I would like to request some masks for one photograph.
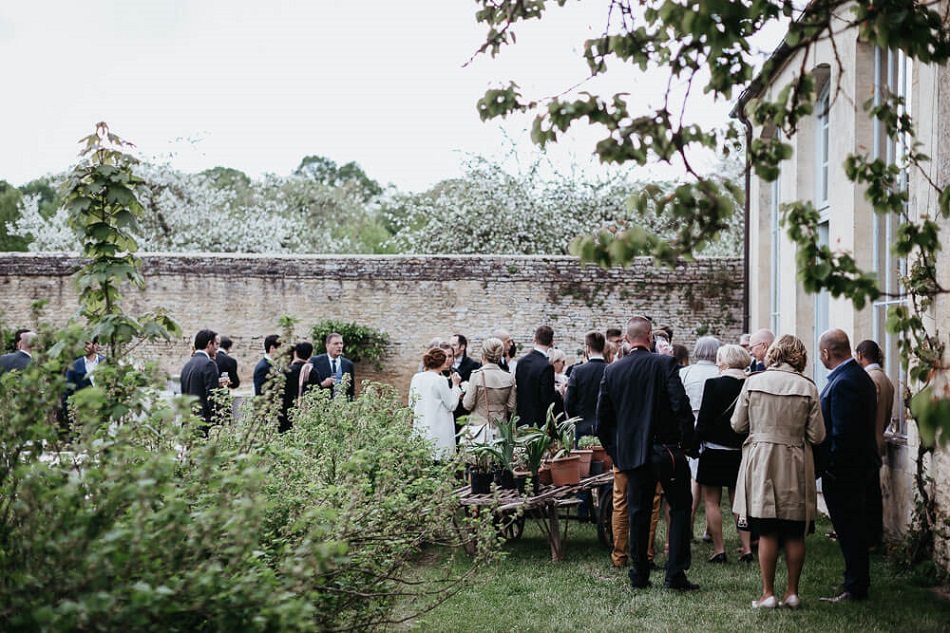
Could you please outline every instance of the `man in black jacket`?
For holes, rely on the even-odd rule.
[[[606,340],[602,333],[593,330],[585,335],[585,354],[587,362],[574,366],[569,378],[565,398],[565,407],[568,417],[579,417],[580,419],[576,424],[576,438],[597,433],[597,405],[602,378],[607,365],[603,356]]]
[[[455,360],[453,364],[453,369],[459,374],[462,381],[464,382],[469,380],[472,372],[481,367],[481,363],[470,358],[467,354],[467,338],[461,334],[453,334],[451,341],[452,350],[455,355]]]
[[[632,348],[628,354],[605,369],[597,408],[598,436],[617,468],[626,474],[631,542],[630,555],[632,565],[629,574],[633,588],[649,587],[648,539],[654,492],[658,481],[664,488],[670,507],[670,549],[664,587],[684,591],[699,588],[687,579],[685,572],[690,566],[690,516],[691,506],[690,475],[683,447],[692,446],[693,414],[679,375],[679,367],[673,357],[652,353],[653,334],[651,321],[644,317],[633,317],[628,322],[625,340]]]
[[[220,346],[214,360],[219,369],[219,374],[223,377],[226,373],[228,377],[228,387],[233,390],[240,386],[240,379],[238,375],[238,368],[236,359],[229,355],[232,345],[232,340],[226,336],[220,338]]]
[[[553,344],[553,330],[550,326],[542,325],[537,328],[534,338],[534,348],[518,360],[515,371],[517,398],[517,409],[519,420],[519,426],[526,425],[540,428],[545,422],[548,409],[555,401],[554,368],[549,362],[548,351]]]
[[[214,410],[212,396],[212,391],[220,387],[220,374],[218,368],[213,359],[218,350],[219,340],[217,333],[212,330],[205,329],[197,333],[194,342],[195,352],[183,368],[180,375],[181,394],[196,396],[200,407],[199,414],[205,423],[199,428],[206,437],[214,416]]]

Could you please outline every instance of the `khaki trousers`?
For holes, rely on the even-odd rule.
[[[611,557],[614,565],[618,567],[626,567],[628,563],[629,531],[629,520],[627,500],[627,475],[614,466],[613,504],[612,527],[614,545]]]

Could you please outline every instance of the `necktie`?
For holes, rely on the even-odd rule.
[[[337,374],[337,361],[335,358],[332,362],[332,372],[334,376]]]

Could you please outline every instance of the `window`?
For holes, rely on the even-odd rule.
[[[906,374],[900,366],[896,336],[888,333],[885,326],[887,310],[890,306],[906,304],[906,299],[900,296],[901,290],[899,279],[906,271],[906,260],[896,256],[889,250],[902,220],[893,214],[883,216],[875,215],[873,237],[873,264],[878,276],[880,289],[887,294],[873,304],[873,336],[885,354],[885,371],[895,386],[896,395],[902,393],[907,380]],[[905,102],[903,107],[909,111],[910,66],[904,52],[875,48],[875,106],[881,103],[890,95],[901,97]],[[905,150],[904,138],[893,139],[888,137],[882,124],[878,122],[874,129],[874,156],[890,164],[901,164]],[[903,406],[898,396],[888,435],[904,438],[906,434],[906,423]],[[898,187],[906,190],[908,184],[907,171],[903,169]]]
[[[781,227],[780,222],[781,200],[781,171],[779,177],[771,183],[770,225],[771,243],[770,258],[771,272],[770,295],[770,328],[772,332],[781,332],[781,279]]]
[[[818,98],[816,114],[816,154],[815,158],[816,170],[816,181],[815,200],[817,209],[825,213],[829,206],[829,171],[830,129],[830,92],[829,87],[826,83]]]

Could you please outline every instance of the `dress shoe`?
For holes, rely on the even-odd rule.
[[[644,580],[640,581],[631,581],[631,585],[632,589],[646,589],[652,587],[652,583],[648,580]]]
[[[728,562],[725,552],[721,552],[711,557],[707,560],[708,563],[719,564],[724,564]]]
[[[773,609],[779,606],[779,601],[772,595],[768,597],[757,601],[753,601],[751,605],[753,609]]]
[[[676,579],[667,579],[664,583],[664,588],[671,589],[684,592],[697,590],[701,587],[699,585],[691,582],[684,576]]]
[[[750,563],[754,561],[754,556],[752,552],[747,552],[739,557],[739,562],[746,563]]]
[[[783,599],[778,606],[787,608],[792,609],[798,609],[801,605],[801,601],[797,594],[791,594]]]
[[[866,596],[860,596],[847,591],[845,591],[834,597],[823,597],[819,599],[821,602],[836,603],[866,600]]]

